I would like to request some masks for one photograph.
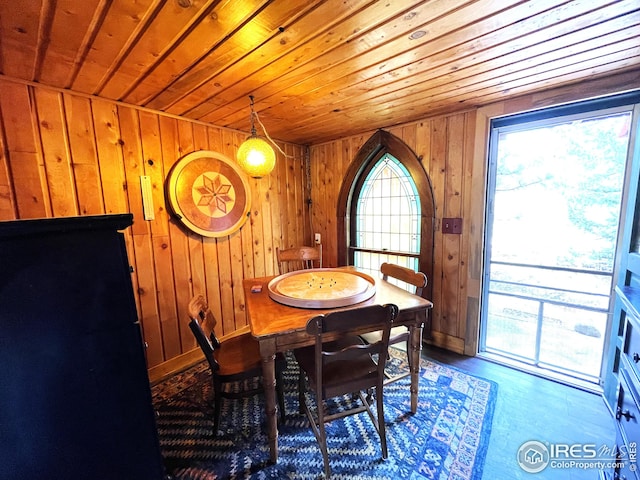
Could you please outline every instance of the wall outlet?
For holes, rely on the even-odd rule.
[[[316,245],[321,244],[321,234],[319,233],[315,233],[315,238],[314,236],[315,243]]]

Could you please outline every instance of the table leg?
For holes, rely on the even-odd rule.
[[[270,455],[270,461],[276,464],[278,457],[278,442],[276,388],[275,365],[275,346],[272,341],[260,342],[260,349],[262,358],[263,380],[263,384],[265,400],[265,405],[267,421],[267,434],[269,443]]]
[[[410,346],[411,364],[410,371],[411,383],[410,388],[411,412],[415,414],[417,410],[420,365],[420,361],[422,345],[422,339],[423,323],[410,326]]]

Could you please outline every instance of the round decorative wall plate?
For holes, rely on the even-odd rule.
[[[167,193],[169,204],[174,214],[187,228],[201,235],[209,237],[220,237],[228,235],[239,229],[247,219],[250,208],[250,185],[246,176],[237,164],[222,154],[216,152],[202,150],[188,154],[180,159],[172,168],[167,177]]]
[[[269,282],[268,287],[269,296],[275,301],[290,306],[304,308],[334,308],[356,304],[365,301],[375,294],[375,280],[364,273],[331,268],[317,268],[290,272],[276,277]]]

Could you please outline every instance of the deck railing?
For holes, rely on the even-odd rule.
[[[533,365],[594,382],[600,377],[595,364],[586,371],[575,358],[570,358],[572,351],[571,344],[583,340],[579,335],[596,338],[601,341],[583,341],[585,348],[597,348],[598,352],[592,352],[589,356],[596,355],[601,359],[609,307],[612,273],[597,270],[542,266],[504,262],[492,262],[489,286],[489,306],[485,323],[497,322],[498,326],[489,327],[492,338],[486,336],[483,345],[484,351],[504,356]],[[513,334],[514,322],[535,322],[535,338],[530,340],[534,341],[533,349],[523,353],[518,347],[519,343]],[[543,329],[551,323],[561,325],[554,331],[564,333],[567,340],[555,339],[561,351],[548,355],[548,347],[545,361],[540,358],[543,345]],[[556,307],[556,316],[548,312],[551,306]],[[522,337],[528,337],[527,328],[522,328]],[[509,303],[510,308],[498,307]],[[555,318],[561,313],[563,318]],[[553,357],[558,361],[549,361]]]

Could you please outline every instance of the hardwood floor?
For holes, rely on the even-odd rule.
[[[498,383],[498,396],[493,420],[491,437],[483,474],[484,479],[502,479],[571,480],[598,479],[598,471],[594,469],[561,469],[548,467],[540,473],[531,474],[522,470],[517,461],[517,451],[523,443],[532,440],[553,444],[595,444],[597,449],[606,446],[612,449],[615,442],[615,432],[614,421],[601,396],[526,373],[476,357],[467,357],[443,350],[425,346],[423,350],[423,356]]]

